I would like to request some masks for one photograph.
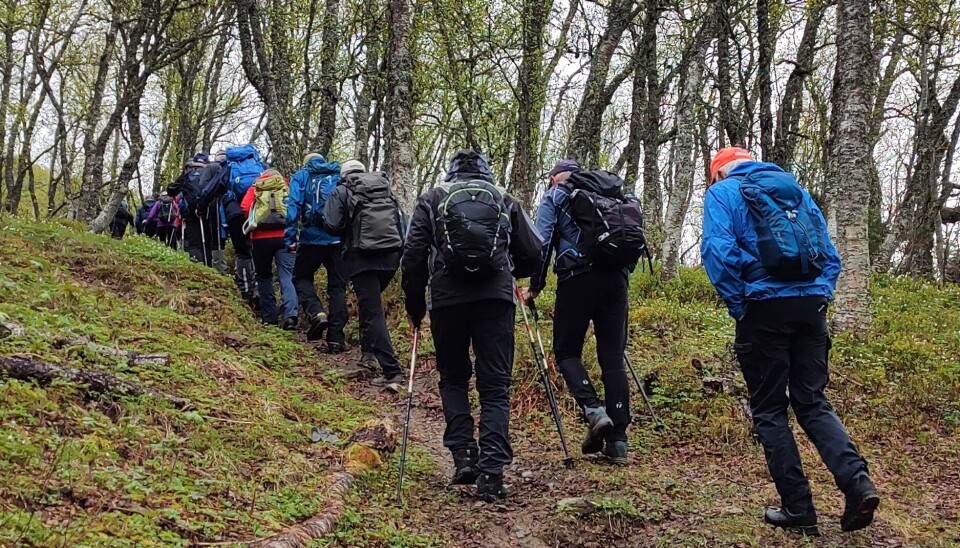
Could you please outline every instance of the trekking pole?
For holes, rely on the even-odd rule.
[[[206,243],[206,236],[204,223],[202,217],[197,212],[197,219],[198,217],[201,232],[202,248],[204,263],[205,266],[210,266],[207,250]]]
[[[635,369],[630,362],[625,351],[623,355],[625,364],[630,371],[637,385],[642,398],[644,401],[648,411],[655,423],[655,430],[660,431],[665,430],[665,425],[659,418],[656,413]]]
[[[547,395],[552,414],[556,425],[564,455],[564,462],[565,466],[571,466],[574,461],[569,452],[560,414],[552,383],[549,378],[548,366],[538,326],[536,327],[537,337],[535,343],[533,331],[531,327],[523,297],[518,286],[515,286],[515,293],[520,304],[525,326],[534,356],[538,363],[538,367]],[[537,325],[537,315],[535,306],[531,306],[531,313],[534,318],[534,325]],[[537,342],[539,342],[539,354],[537,348]]]
[[[420,334],[420,327],[414,329],[411,360],[410,367],[406,408],[406,414],[402,441],[398,483],[397,490],[397,505],[401,504],[402,500],[402,486],[405,464],[410,422],[411,418],[414,389],[413,385],[414,381],[415,367]]]

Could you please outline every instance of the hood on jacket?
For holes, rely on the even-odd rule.
[[[260,154],[252,144],[248,144],[240,146],[227,148],[225,152],[226,160],[232,162],[239,162],[251,157],[255,158],[259,162],[263,162]]]
[[[493,183],[494,179],[493,175],[489,168],[489,163],[486,157],[481,153],[472,149],[461,149],[455,154],[451,160],[444,180],[448,182],[463,179],[480,179]]]
[[[314,175],[340,175],[340,166],[339,162],[333,161],[328,161],[322,156],[317,155],[309,159],[304,167]]]

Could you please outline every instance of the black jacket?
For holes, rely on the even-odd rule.
[[[193,219],[199,216],[206,220],[210,215],[207,207],[199,205],[200,187],[200,175],[205,165],[198,162],[189,162],[181,174],[172,184],[167,187],[166,191],[169,196],[181,196],[180,207],[181,214],[184,219]]]
[[[146,199],[143,203],[137,210],[135,218],[135,229],[138,234],[144,234],[146,229],[144,225],[151,209],[156,202],[156,200],[152,199]]]
[[[470,302],[493,299],[514,302],[514,280],[531,276],[541,265],[541,249],[543,242],[532,222],[515,199],[504,191],[504,202],[509,211],[511,227],[508,252],[512,263],[512,272],[504,271],[487,280],[480,282],[466,281],[447,274],[440,256],[435,231],[436,210],[449,190],[449,183],[462,179],[476,179],[476,173],[448,174],[447,182],[427,192],[418,199],[411,221],[401,262],[402,286],[405,293],[407,314],[416,319],[422,318],[427,309],[425,294],[428,283],[430,287],[430,309],[437,309]]]
[[[325,204],[323,214],[325,231],[332,235],[339,237],[345,242],[349,237],[352,221],[351,212],[355,209],[355,204],[351,204],[350,191],[343,183],[345,179],[341,179],[340,184],[330,193]],[[349,245],[344,245],[344,258],[349,278],[366,271],[396,271],[400,263],[400,251],[372,252],[366,252],[355,250],[351,250]]]

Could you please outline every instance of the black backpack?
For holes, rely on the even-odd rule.
[[[160,204],[158,207],[158,212],[154,220],[162,220],[169,224],[173,224],[178,216],[178,213],[173,198],[168,196],[161,196],[159,199]]]
[[[352,207],[351,218],[351,231],[348,243],[350,249],[367,252],[374,251],[382,252],[402,250],[404,239],[404,221],[401,206],[392,192],[389,182],[384,173],[380,172],[367,173],[350,175],[342,183],[350,190]]]
[[[570,216],[581,232],[577,245],[579,254],[594,265],[610,268],[633,268],[642,256],[650,257],[643,232],[643,218],[639,202],[632,196],[625,195],[623,191],[623,180],[614,173],[601,170],[574,172],[565,184],[570,191]]]
[[[503,192],[494,185],[483,180],[470,180],[444,184],[448,191],[438,206],[435,230],[437,244],[444,267],[452,275],[462,279],[478,281],[487,279],[508,268],[507,244],[510,231],[509,214],[505,205]]]

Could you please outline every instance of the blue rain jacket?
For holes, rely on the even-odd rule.
[[[757,171],[770,170],[783,171],[778,165],[760,162],[746,162],[735,167],[725,179],[714,184],[706,191],[702,232],[701,257],[709,278],[727,306],[730,315],[738,320],[746,314],[747,301],[758,301],[791,297],[820,296],[832,299],[837,279],[841,270],[841,260],[827,233],[825,219],[807,191],[803,190],[804,198],[814,215],[813,222],[820,224],[824,235],[825,263],[822,275],[813,281],[782,281],[766,277],[748,283],[743,278],[742,272],[759,261],[755,222],[739,190],[740,178]]]
[[[542,250],[542,268],[531,277],[531,288],[536,291],[542,290],[545,285],[552,254],[556,250],[554,269],[558,276],[558,281],[563,281],[583,272],[589,271],[591,267],[582,260],[576,246],[580,238],[580,231],[569,213],[569,199],[571,191],[566,184],[556,184],[546,191],[537,211],[535,225],[544,242]]]
[[[288,247],[297,242],[306,245],[327,245],[340,243],[340,239],[331,235],[322,229],[322,214],[327,199],[339,182],[341,165],[337,162],[329,162],[319,155],[310,159],[307,164],[291,177],[290,182],[285,234],[285,242]],[[302,220],[302,231],[300,227]]]

